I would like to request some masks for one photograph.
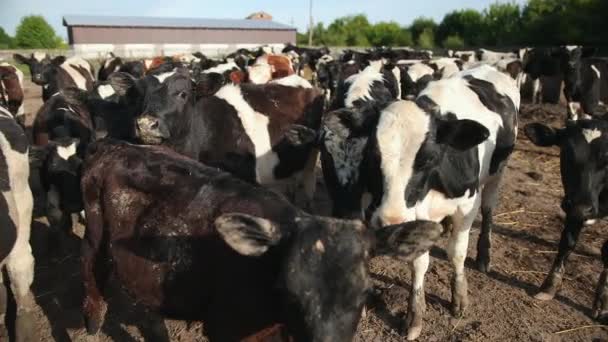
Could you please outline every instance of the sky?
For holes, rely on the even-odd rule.
[[[66,29],[62,25],[62,16],[68,14],[105,15],[216,18],[243,18],[254,12],[262,10],[272,14],[275,21],[294,26],[300,31],[305,31],[308,24],[308,12],[309,0],[147,0],[0,0],[2,4],[0,14],[0,24],[10,35],[14,35],[16,27],[23,16],[34,14],[43,15],[61,37],[67,37]],[[313,18],[315,22],[331,23],[335,18],[347,15],[364,13],[372,23],[380,21],[395,21],[402,25],[409,25],[416,17],[425,16],[440,21],[446,13],[456,9],[470,8],[481,10],[497,0],[345,0],[336,1],[326,0],[313,0]],[[499,0],[499,2],[511,2],[524,3],[526,0]]]

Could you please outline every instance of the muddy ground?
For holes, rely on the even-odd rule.
[[[607,236],[608,228],[604,221],[585,229],[567,267],[566,277],[561,291],[554,301],[540,302],[531,297],[543,279],[555,255],[562,225],[563,215],[559,206],[562,194],[557,149],[537,149],[521,133],[502,186],[500,205],[496,211],[492,255],[492,272],[488,275],[476,272],[473,261],[479,226],[477,221],[472,230],[466,267],[469,284],[470,305],[463,319],[453,319],[449,312],[451,268],[446,260],[445,241],[432,250],[432,259],[426,278],[427,313],[420,341],[608,341],[608,331],[598,326],[569,331],[597,323],[589,318],[594,289],[600,272],[599,247]],[[37,312],[37,328],[42,341],[90,341],[84,330],[80,312],[82,293],[79,266],[79,241],[75,237],[66,250],[54,250],[55,258],[50,257],[52,247],[48,242],[48,228],[44,219],[37,219],[33,224],[32,243],[36,259],[36,279],[33,287],[39,308]],[[411,276],[408,266],[387,258],[375,258],[369,266],[378,292],[370,300],[366,315],[360,322],[355,341],[405,341],[403,329]],[[142,341],[149,333],[147,318],[152,316],[130,301],[116,286],[111,286],[109,313],[97,341]],[[560,126],[566,107],[556,105],[522,107],[521,125],[536,120]],[[206,341],[202,323],[165,320],[172,341]],[[32,119],[41,104],[39,87],[27,82],[26,93],[26,110]],[[322,214],[330,205],[320,177],[316,206]]]

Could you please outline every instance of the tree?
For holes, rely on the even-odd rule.
[[[434,38],[434,33],[437,29],[437,25],[433,19],[424,17],[416,18],[410,27],[410,30],[414,40],[418,42],[422,33],[426,30],[430,31],[430,33]]]
[[[0,49],[7,49],[11,47],[12,47],[13,41],[11,37],[6,33],[2,27],[0,27]]]
[[[465,46],[464,42],[462,38],[456,34],[457,35],[452,35],[447,37],[442,43],[442,46],[447,49],[460,49],[464,47]]]
[[[400,35],[404,34],[400,26],[395,22],[380,22],[368,28],[367,35],[367,39],[372,46],[394,46],[399,45],[406,39],[402,39]]]
[[[435,45],[435,42],[434,33],[432,29],[427,27],[427,28],[423,30],[418,39],[418,46],[423,49],[433,49]]]
[[[436,40],[443,42],[449,37],[455,35],[460,37],[467,44],[471,46],[480,46],[484,44],[486,35],[484,17],[480,12],[472,9],[468,9],[464,10],[454,11],[445,15],[442,21],[439,25],[436,32]]]
[[[487,39],[484,44],[495,45],[515,45],[521,41],[521,15],[519,6],[514,3],[493,3],[488,9],[484,10],[484,17],[486,25],[486,33]]]
[[[23,17],[16,31],[15,40],[15,45],[20,48],[45,48],[50,49],[62,47],[63,43],[62,39],[56,35],[54,30],[46,21],[42,16],[32,15],[31,16]]]

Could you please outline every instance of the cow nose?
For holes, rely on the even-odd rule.
[[[137,123],[138,127],[142,130],[154,130],[158,129],[159,125],[159,121],[158,118],[153,117],[149,115],[143,115],[143,116],[137,119]]]

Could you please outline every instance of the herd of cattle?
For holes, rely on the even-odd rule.
[[[481,208],[482,220],[476,263],[482,273],[490,270],[492,218],[503,172],[515,145],[522,88],[531,82],[538,102],[542,76],[561,78],[568,107],[564,128],[553,128],[534,122],[523,129],[530,140],[540,146],[560,146],[566,220],[557,257],[536,298],[550,300],[559,289],[565,265],[583,227],[608,214],[608,122],[601,119],[608,101],[608,63],[584,47],[535,48],[500,54],[489,50],[449,52],[450,57],[432,58],[431,52],[382,48],[361,52],[346,50],[336,57],[327,49],[309,49],[288,45],[279,54],[262,47],[254,52],[242,49],[216,61],[199,53],[128,62],[110,54],[96,75],[87,60],[35,53],[28,57],[14,55],[16,61],[29,66],[33,83],[41,86],[44,103],[33,120],[31,142],[26,136],[23,103],[23,74],[11,64],[0,63],[0,265],[6,268],[17,306],[15,333],[17,341],[36,341],[33,312],[35,303],[30,288],[35,274],[29,238],[34,203],[30,183],[40,183],[42,190],[33,192],[57,237],[72,235],[72,214],[79,214],[87,222],[80,255],[84,288],[83,311],[87,331],[93,335],[101,328],[107,308],[102,293],[111,273],[137,301],[168,316],[205,321],[205,333],[212,341],[347,341],[352,340],[372,283],[366,265],[371,256],[383,254],[411,263],[413,278],[406,324],[408,341],[421,334],[425,306],[424,277],[429,265],[429,249],[441,236],[449,235],[447,251],[452,268],[452,313],[460,317],[469,303],[464,268],[470,229]],[[327,190],[332,201],[332,218],[310,214],[316,184],[315,171],[319,157]],[[596,319],[608,314],[608,241],[601,250],[604,267],[593,306]],[[8,336],[4,320],[8,291],[0,285],[0,341]],[[303,209],[292,204],[300,193],[304,199]],[[283,195],[274,188],[283,184]]]

